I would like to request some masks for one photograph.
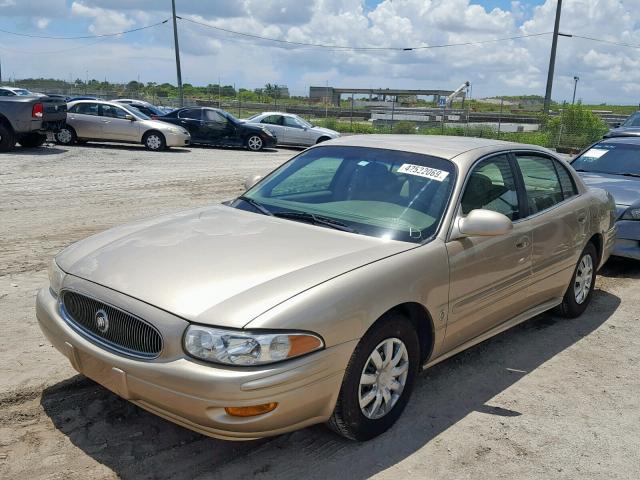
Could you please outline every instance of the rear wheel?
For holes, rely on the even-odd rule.
[[[595,282],[598,255],[595,246],[590,241],[581,254],[570,284],[564,296],[562,304],[560,306],[560,313],[567,318],[575,318],[582,314],[586,309],[592,298]]]
[[[57,143],[64,145],[71,145],[77,141],[77,136],[75,131],[71,126],[65,125],[57,132],[56,132],[55,136]]]
[[[349,362],[334,411],[328,423],[329,428],[341,435],[354,440],[368,440],[384,432],[392,426],[402,413],[410,396],[418,370],[420,356],[418,336],[411,322],[406,318],[397,314],[389,314],[377,322],[374,326],[360,341]]]
[[[23,136],[19,138],[20,145],[27,148],[31,148],[38,147],[45,143],[47,139],[47,136],[39,133],[32,132]]]
[[[158,132],[153,131],[151,132],[147,132],[144,136],[142,142],[147,149],[153,151],[157,151],[166,149],[166,141],[163,135]]]
[[[252,135],[247,138],[246,143],[247,148],[252,151],[259,151],[263,149],[264,145],[263,139],[258,135]]]
[[[16,141],[14,132],[11,128],[4,124],[0,123],[0,152],[4,152],[12,150],[15,146]]]

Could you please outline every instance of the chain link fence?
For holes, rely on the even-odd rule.
[[[184,97],[184,106],[209,106],[221,108],[240,118],[246,118],[265,111],[279,111],[297,114],[314,124],[346,133],[384,133],[450,135],[490,138],[544,146],[567,152],[576,152],[601,138],[607,130],[622,123],[627,117],[605,109],[591,110],[579,104],[555,105],[550,114],[543,114],[540,106],[526,109],[512,108],[510,103],[498,100],[493,111],[484,111],[477,109],[478,104],[471,106],[469,102],[459,108],[406,107],[390,101],[388,107],[354,105],[354,101],[343,101],[340,106],[324,103],[312,103],[304,99],[273,99],[268,102],[243,101],[241,94],[231,98],[213,94],[197,98]],[[154,93],[144,95],[137,91],[94,88],[90,85],[67,84],[61,88],[51,88],[30,84],[28,88],[45,94],[54,93],[70,96],[91,96],[101,99],[130,98],[143,100],[160,106],[178,108],[179,98],[158,95]]]

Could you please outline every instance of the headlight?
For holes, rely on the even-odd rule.
[[[316,335],[305,333],[289,332],[265,333],[257,332],[225,330],[197,325],[190,325],[184,336],[184,348],[187,353],[199,359],[222,364],[250,366],[277,362],[295,357],[321,349],[324,345],[322,340]]]
[[[634,207],[626,210],[622,216],[621,219],[626,220],[640,220],[640,207]]]
[[[57,264],[53,258],[49,265],[48,271],[50,286],[51,291],[57,296],[59,295],[62,285],[63,280],[66,274]]]

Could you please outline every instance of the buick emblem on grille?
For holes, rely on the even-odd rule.
[[[105,310],[101,309],[96,312],[95,316],[96,326],[99,332],[106,333],[109,327],[109,321],[108,316]]]

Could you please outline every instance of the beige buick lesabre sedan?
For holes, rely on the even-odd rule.
[[[570,167],[542,148],[483,139],[416,136],[353,136],[330,141],[300,153],[231,202],[170,215],[111,229],[66,248],[51,263],[50,287],[38,292],[37,317],[45,335],[76,369],[126,399],[162,417],[206,435],[228,439],[249,439],[278,434],[322,422],[346,437],[364,441],[385,431],[398,419],[407,403],[419,371],[555,306],[567,317],[581,315],[591,299],[596,271],[606,261],[615,238],[613,199],[602,190],[588,189]]]

